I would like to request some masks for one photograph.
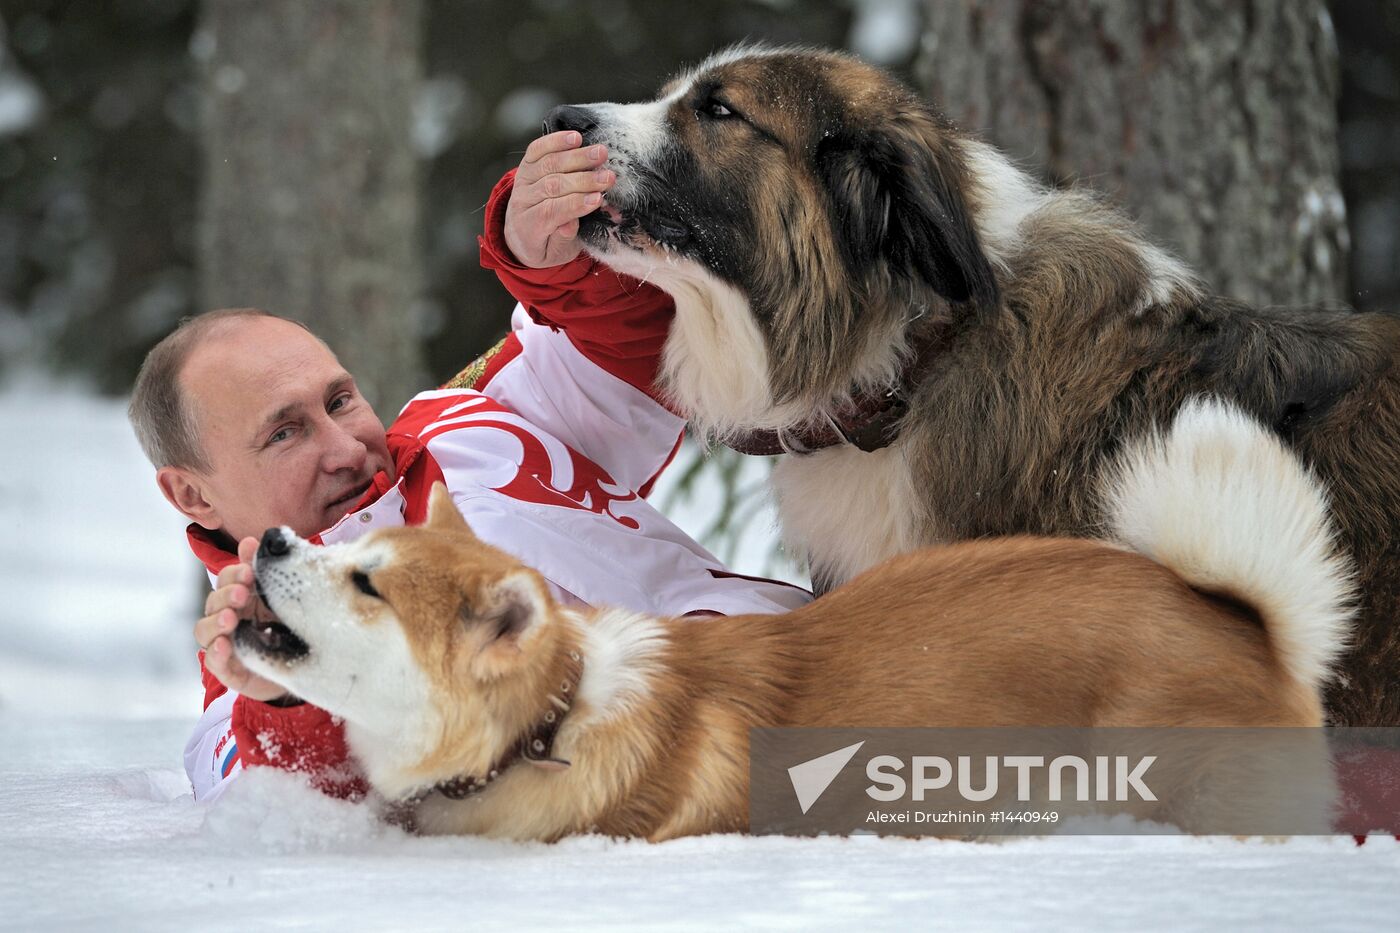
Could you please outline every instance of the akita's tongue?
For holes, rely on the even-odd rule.
[[[267,655],[291,658],[303,656],[309,652],[309,646],[288,627],[279,621],[267,620],[242,619],[238,627],[245,630],[247,640],[254,644],[263,653]]]

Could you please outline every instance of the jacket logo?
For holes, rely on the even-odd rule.
[[[507,418],[490,417],[496,414],[518,417],[508,409],[484,397],[479,397],[471,407],[472,414],[469,419],[454,418],[431,425],[422,432],[420,439],[425,446],[434,437],[444,431],[472,427],[490,427],[506,432],[520,443],[523,453],[521,463],[514,477],[503,485],[488,487],[513,499],[544,505],[569,508],[604,515],[623,526],[636,531],[640,526],[636,519],[612,512],[612,504],[638,500],[637,492],[621,487],[595,463],[565,445],[572,473],[571,482],[565,487],[558,482],[550,454],[542,440],[527,428]]]

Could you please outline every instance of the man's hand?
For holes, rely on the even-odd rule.
[[[239,562],[228,566],[218,574],[216,587],[206,600],[205,615],[196,623],[194,631],[196,641],[205,651],[205,668],[228,688],[251,699],[263,701],[279,700],[287,695],[284,688],[252,673],[234,656],[231,636],[243,611],[251,612],[253,603],[258,599],[253,590],[253,559],[258,546],[257,538],[247,537],[238,544]]]
[[[519,263],[532,268],[543,268],[563,264],[575,258],[580,250],[577,238],[580,218],[596,209],[601,202],[602,194],[616,182],[615,172],[601,167],[607,158],[606,146],[596,145],[581,149],[582,135],[574,131],[561,131],[540,137],[530,144],[518,169],[506,211],[504,230],[506,244]]]

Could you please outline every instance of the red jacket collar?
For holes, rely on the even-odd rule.
[[[389,433],[386,439],[394,464],[394,476],[390,477],[382,470],[373,477],[371,488],[346,514],[358,511],[375,502],[396,485],[398,481],[419,458],[424,449],[417,438],[406,434]],[[237,562],[236,545],[221,531],[212,531],[192,522],[186,527],[187,539],[192,551],[211,574],[216,575],[224,568]],[[321,544],[319,534],[308,539],[314,543]]]

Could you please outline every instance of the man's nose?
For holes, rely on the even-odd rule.
[[[549,112],[544,122],[545,131],[549,133],[565,130],[574,130],[582,134],[586,134],[597,126],[597,121],[595,113],[586,107],[574,105],[564,105],[556,107]]]
[[[368,452],[366,444],[353,434],[335,422],[331,422],[326,448],[323,452],[323,467],[326,472],[333,473],[347,470],[357,472],[363,468]]]
[[[261,539],[256,557],[260,560],[285,556],[290,550],[290,543],[284,535],[281,528],[274,527],[267,529]]]

